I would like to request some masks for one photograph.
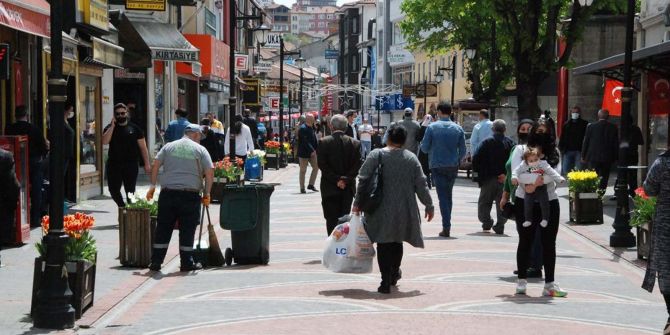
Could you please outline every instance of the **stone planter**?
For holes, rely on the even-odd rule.
[[[150,217],[150,213],[149,209],[133,209],[119,208],[119,260],[123,266],[145,268],[150,265],[154,233],[156,228],[157,220]]]
[[[81,260],[74,262],[66,262],[65,265],[68,275],[68,283],[73,296],[70,302],[74,309],[76,319],[80,319],[82,315],[87,309],[93,305],[94,300],[96,269],[96,264],[85,260]],[[45,266],[45,261],[40,257],[35,258],[32,296],[31,315],[32,315],[36,306],[37,295]]]
[[[637,255],[638,259],[649,259],[650,253],[651,239],[652,225],[652,221],[641,226],[637,226]]]
[[[570,206],[569,204],[570,221],[579,224],[589,223],[602,224],[603,222],[603,209],[602,200],[597,193],[576,193],[570,192]]]

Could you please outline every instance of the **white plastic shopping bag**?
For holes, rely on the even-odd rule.
[[[326,240],[326,245],[323,253],[322,264],[331,271],[339,273],[370,273],[372,270],[372,258],[360,259],[351,258],[347,257],[348,240],[351,236],[349,223],[342,223],[337,226]]]
[[[362,259],[373,258],[375,255],[375,251],[373,245],[366,232],[362,221],[364,218],[360,215],[352,214],[349,224],[349,235],[347,239],[348,244],[347,249],[347,258]]]

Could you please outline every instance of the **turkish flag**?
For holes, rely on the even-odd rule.
[[[603,94],[602,109],[608,110],[610,116],[621,116],[621,103],[622,105],[621,91],[623,87],[623,82],[615,80],[607,79],[605,85],[604,93]]]
[[[648,115],[659,115],[668,114],[670,110],[670,82],[664,77],[648,71]]]

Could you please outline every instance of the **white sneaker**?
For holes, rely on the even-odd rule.
[[[548,226],[548,222],[547,220],[543,220],[540,222],[540,226],[543,228],[546,228]]]
[[[527,285],[527,280],[525,279],[519,279],[517,283],[516,290],[516,294],[519,295],[526,295]]]
[[[526,228],[531,226],[531,222],[530,221],[526,221],[524,222],[523,222],[522,226]]]
[[[566,297],[568,293],[560,288],[558,284],[552,282],[550,283],[546,283],[543,292],[543,296],[556,297]]]

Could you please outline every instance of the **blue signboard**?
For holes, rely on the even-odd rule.
[[[325,52],[325,58],[328,59],[338,59],[339,55],[339,50],[333,49],[326,49]]]
[[[376,101],[376,108],[386,111],[403,110],[406,108],[410,108],[414,109],[414,103],[411,99],[411,97],[406,97],[401,94],[392,94],[394,95],[389,95],[378,97]]]

